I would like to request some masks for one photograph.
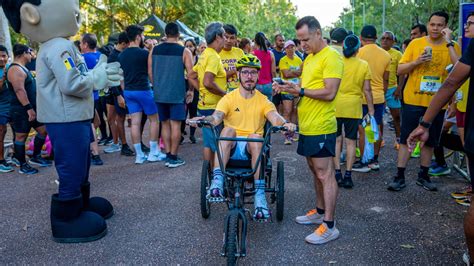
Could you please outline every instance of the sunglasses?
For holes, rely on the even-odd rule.
[[[467,21],[464,25],[465,28],[469,28],[470,26],[474,24],[474,22],[472,21]]]

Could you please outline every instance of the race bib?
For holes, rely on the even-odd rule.
[[[441,77],[429,76],[423,76],[421,80],[420,86],[420,90],[421,92],[430,93],[436,93],[440,88],[442,84]]]

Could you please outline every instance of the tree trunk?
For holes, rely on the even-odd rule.
[[[9,52],[10,55],[12,55],[11,36],[10,37],[9,25],[8,21],[6,17],[2,8],[0,8],[0,44],[2,44],[6,47]]]

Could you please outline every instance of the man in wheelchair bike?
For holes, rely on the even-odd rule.
[[[256,86],[261,65],[259,59],[252,55],[245,55],[237,61],[236,66],[240,83],[239,89],[226,94],[218,103],[215,111],[212,115],[204,117],[195,117],[189,121],[194,121],[205,120],[216,126],[224,122],[224,127],[220,134],[220,137],[231,138],[262,138],[266,120],[275,126],[284,126],[290,131],[295,131],[296,125],[288,122],[277,112],[273,103],[264,95],[256,90]],[[219,141],[219,147],[224,167],[230,159],[237,160],[251,160],[252,165],[255,165],[258,157],[262,148],[262,143],[258,142],[232,141]],[[259,176],[260,172],[258,168],[255,173],[254,178],[256,192],[254,202],[255,211],[254,218],[258,220],[267,220],[270,216],[270,214],[265,196],[265,180]],[[224,183],[223,169],[220,169],[218,159],[216,155],[215,159],[213,173],[213,179],[209,191],[209,197],[216,201],[223,201]]]

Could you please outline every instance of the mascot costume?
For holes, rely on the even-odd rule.
[[[90,165],[90,143],[93,138],[93,133],[90,125],[94,110],[92,94],[94,88],[104,88],[119,85],[122,78],[122,72],[118,63],[107,64],[104,56],[96,67],[88,72],[81,54],[68,38],[75,35],[78,31],[81,23],[79,0],[0,0],[4,12],[14,30],[23,34],[31,40],[41,44],[37,60],[37,119],[45,124],[52,143],[55,157],[55,165],[59,178],[59,192],[52,195],[50,215],[53,240],[57,242],[65,242],[69,243],[94,241],[106,235],[107,229],[105,220],[113,215],[113,207],[106,199],[98,197],[90,197],[89,169]]]

